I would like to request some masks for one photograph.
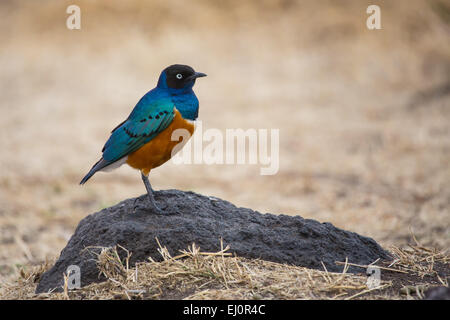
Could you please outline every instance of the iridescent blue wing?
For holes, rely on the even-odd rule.
[[[168,127],[173,120],[175,115],[174,110],[175,106],[171,98],[168,96],[152,90],[143,97],[137,104],[128,118],[113,130],[110,137],[102,149],[103,155],[101,159],[96,163],[80,183],[83,184],[96,172],[110,165],[137,150],[150,141],[161,132]]]

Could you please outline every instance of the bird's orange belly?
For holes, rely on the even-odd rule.
[[[159,166],[169,160],[172,156],[172,152],[175,146],[180,143],[184,144],[188,140],[184,141],[183,140],[189,132],[188,139],[194,133],[194,124],[182,118],[181,114],[175,108],[175,115],[174,119],[170,125],[149,142],[139,149],[128,155],[127,164],[134,168],[142,171],[147,176],[150,170]],[[178,129],[184,129],[188,131],[181,135],[180,140],[172,141],[172,133]],[[176,137],[180,136],[178,133]]]

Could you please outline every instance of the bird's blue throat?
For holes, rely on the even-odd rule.
[[[181,114],[184,119],[192,120],[196,120],[198,116],[199,107],[199,103],[197,97],[191,89],[191,92],[182,94],[172,95],[172,99],[177,109]]]
[[[189,82],[182,88],[170,88],[167,84],[166,75],[163,71],[160,76],[158,81],[157,88],[161,89],[165,91],[169,94],[177,109],[181,114],[184,119],[192,120],[196,120],[198,116],[199,106],[199,102],[193,90],[192,89],[195,83],[195,80]]]

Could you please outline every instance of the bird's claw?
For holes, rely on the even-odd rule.
[[[162,214],[160,215],[164,214],[163,210],[159,208],[159,207],[153,204],[152,211],[157,214]]]
[[[164,211],[157,206],[154,202],[149,199],[144,200],[144,204],[141,205],[137,203],[138,198],[136,198],[134,204],[134,210],[133,208],[134,213],[141,210],[144,211],[150,211],[157,214],[164,214]]]

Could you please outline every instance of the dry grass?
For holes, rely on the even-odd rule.
[[[4,299],[247,299],[418,299],[423,298],[424,291],[431,287],[441,285],[448,286],[449,268],[449,256],[442,252],[420,246],[412,246],[406,249],[392,248],[395,259],[388,267],[374,263],[370,265],[380,267],[382,271],[381,281],[377,287],[367,288],[367,275],[347,273],[348,267],[355,264],[345,262],[343,273],[335,273],[276,263],[255,259],[240,258],[227,253],[228,247],[214,253],[203,252],[194,244],[186,250],[179,255],[172,257],[166,248],[160,245],[159,251],[163,259],[162,263],[151,260],[147,262],[139,263],[132,267],[128,264],[131,253],[122,247],[102,248],[97,258],[98,270],[107,280],[101,283],[92,284],[77,290],[68,290],[66,284],[62,293],[34,294],[37,279],[50,265],[42,265],[27,272],[21,270],[20,278],[13,283],[5,286],[0,293]],[[124,251],[128,254],[121,260],[118,251]]]

